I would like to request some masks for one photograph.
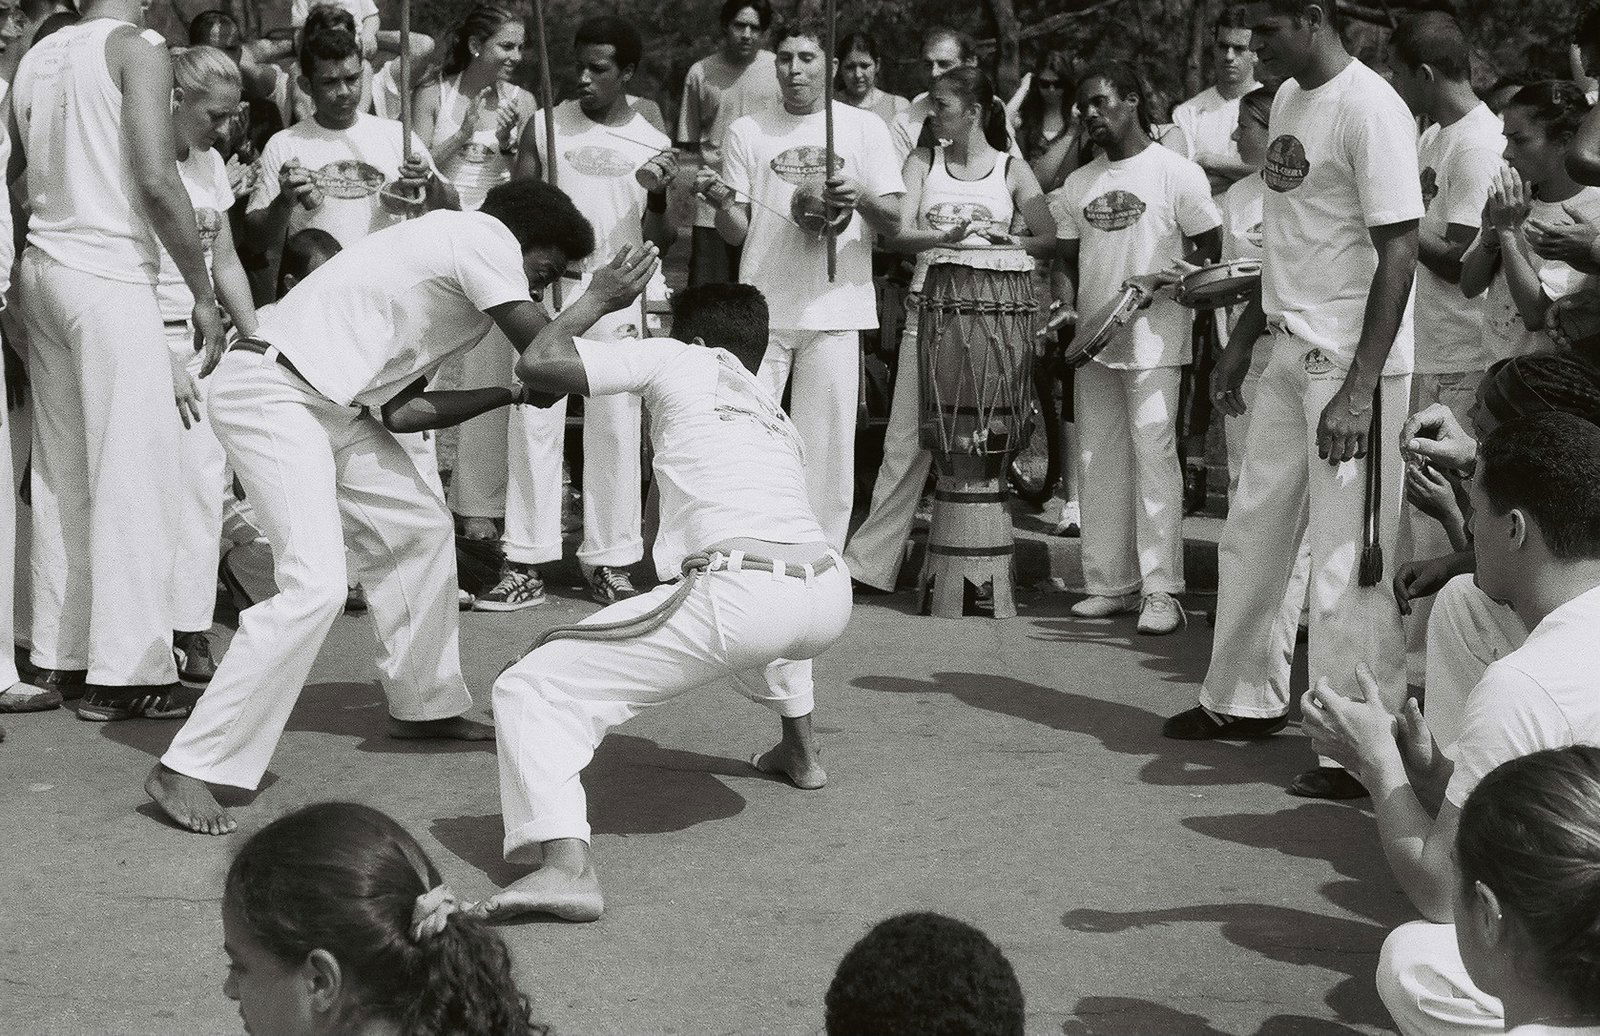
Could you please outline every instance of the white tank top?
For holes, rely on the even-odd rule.
[[[496,133],[498,107],[516,104],[518,90],[513,84],[497,82],[494,108],[486,104],[479,113],[478,123],[469,142],[440,167],[440,172],[457,190],[462,208],[469,211],[479,208],[490,189],[509,180],[511,175],[511,156],[502,153]],[[435,141],[446,140],[460,130],[472,100],[460,92],[460,75],[450,80],[440,79],[440,102],[434,135]]]
[[[121,123],[122,95],[107,66],[106,43],[111,33],[131,23],[102,17],[63,28],[31,48],[20,65],[13,88],[16,117],[27,151],[27,189],[31,210],[27,242],[64,266],[116,281],[155,284],[160,255],[156,235],[135,200],[131,167]]]
[[[933,230],[948,230],[969,219],[977,224],[986,219],[993,230],[1004,233],[1010,230],[1014,212],[1014,203],[1007,180],[1010,155],[998,154],[989,175],[974,181],[960,180],[951,175],[947,167],[944,147],[935,147],[922,194],[922,220]]]

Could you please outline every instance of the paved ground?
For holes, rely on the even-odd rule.
[[[1025,594],[1015,621],[916,617],[907,594],[863,602],[845,640],[818,665],[821,726],[832,785],[803,794],[753,773],[742,760],[774,737],[776,721],[723,686],[649,713],[611,737],[586,777],[610,914],[592,927],[532,924],[505,928],[524,987],[559,1033],[817,1033],[825,990],[838,957],[876,919],[914,907],[945,911],[985,928],[1012,957],[1027,995],[1030,1033],[1372,1033],[1387,1024],[1370,979],[1384,932],[1405,918],[1362,809],[1289,799],[1280,788],[1312,758],[1297,732],[1259,746],[1183,745],[1156,736],[1159,717],[1190,704],[1210,647],[1203,617],[1174,638],[1136,638],[1130,619],[1089,623],[1066,615],[1071,597],[1041,587]],[[238,1031],[234,1007],[221,996],[219,884],[234,841],[183,834],[157,820],[137,786],[175,727],[161,722],[88,725],[63,712],[9,719],[0,757],[0,1033],[217,1033]],[[458,893],[477,898],[514,875],[499,858],[501,830],[492,748],[432,749],[384,740],[365,618],[339,619],[261,792],[239,801],[247,829],[313,799],[356,798],[390,811],[418,834]],[[538,610],[507,616],[469,615],[462,636],[470,684],[477,690],[540,629],[590,610],[573,592]]]

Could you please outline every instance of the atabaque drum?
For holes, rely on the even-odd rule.
[[[913,288],[917,298],[921,440],[933,454],[935,470],[942,475],[971,479],[995,479],[1004,471],[1008,456],[1024,444],[1033,391],[1032,370],[1037,348],[1036,331],[1041,317],[1032,281],[1033,260],[1021,249],[994,248],[986,249],[937,249],[922,255]]]

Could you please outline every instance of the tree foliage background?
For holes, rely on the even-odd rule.
[[[923,88],[918,57],[920,36],[931,25],[951,25],[983,41],[989,66],[1005,92],[1046,52],[1059,49],[1081,63],[1101,56],[1133,59],[1153,85],[1174,102],[1198,91],[1206,82],[1210,26],[1230,0],[854,0],[838,0],[840,34],[860,27],[874,33],[886,58],[879,86],[909,95]],[[687,66],[716,47],[718,0],[546,0],[552,70],[558,94],[572,81],[571,34],[581,17],[614,12],[634,20],[646,41],[645,65],[631,92],[655,97],[671,118]],[[1527,70],[1561,78],[1571,74],[1566,49],[1587,0],[1462,0],[1454,6],[1476,49],[1475,77],[1485,86],[1499,75]],[[1448,0],[1338,0],[1352,46],[1364,59],[1382,61],[1391,20],[1420,7],[1449,6]],[[444,39],[472,0],[413,0],[413,28]],[[288,0],[220,0],[249,27],[259,32],[288,24]],[[204,0],[159,0],[149,13],[152,25],[178,42],[188,19],[210,5]],[[385,28],[398,24],[398,0],[379,0]],[[816,0],[773,0],[780,16],[803,4],[815,10]],[[524,78],[531,88],[537,71],[531,48]]]

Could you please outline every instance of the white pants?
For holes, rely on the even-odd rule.
[[[1082,554],[1086,590],[1093,595],[1114,596],[1142,592],[1182,593],[1184,589],[1183,476],[1177,455],[1176,419],[1181,367],[1123,371],[1092,361],[1076,370],[1074,407],[1079,453]]]
[[[1410,412],[1415,413],[1435,403],[1441,403],[1448,407],[1463,428],[1472,428],[1468,413],[1475,404],[1477,389],[1484,375],[1483,369],[1465,372],[1436,374],[1414,374],[1412,380]],[[1403,506],[1395,562],[1395,569],[1410,562],[1440,557],[1454,552],[1447,533],[1438,521],[1418,511],[1407,502]],[[1407,644],[1409,682],[1420,684],[1425,680],[1426,641],[1433,598],[1413,600],[1411,613],[1404,617]]]
[[[1288,712],[1294,636],[1280,620],[1302,539],[1310,546],[1309,673],[1312,685],[1325,677],[1337,693],[1360,697],[1355,667],[1365,661],[1377,681],[1386,704],[1398,711],[1406,692],[1403,633],[1392,589],[1393,561],[1375,587],[1358,586],[1367,460],[1352,460],[1334,466],[1317,455],[1316,432],[1322,411],[1343,384],[1344,372],[1312,361],[1322,353],[1297,337],[1279,331],[1270,341],[1273,351],[1256,392],[1240,483],[1218,550],[1219,594],[1212,658],[1199,703],[1215,712],[1238,717],[1278,717]],[[1379,542],[1387,560],[1393,557],[1403,485],[1398,436],[1408,401],[1408,376],[1382,378],[1383,434],[1374,448],[1382,467],[1382,495],[1378,512]]]
[[[1489,665],[1520,647],[1528,636],[1528,630],[1513,610],[1492,600],[1476,586],[1473,575],[1453,577],[1436,595],[1427,632],[1425,711],[1428,726],[1440,748],[1453,757],[1453,747],[1460,734],[1467,699]]]
[[[1476,988],[1460,956],[1455,925],[1416,921],[1402,925],[1389,934],[1382,948],[1376,978],[1378,992],[1402,1036],[1464,1036],[1468,1034],[1505,1032],[1501,1001]]]
[[[175,512],[173,530],[176,550],[172,580],[173,627],[177,632],[203,632],[211,628],[215,609],[227,468],[226,455],[210,424],[209,407],[203,403],[201,420],[180,431],[172,481]],[[198,380],[204,354],[195,350],[192,330],[187,322],[166,325],[166,339],[171,356],[185,367],[205,393],[211,379]]]
[[[920,435],[920,393],[916,314],[908,314],[898,356],[896,379],[880,464],[867,517],[851,537],[844,557],[855,580],[885,591],[894,591],[919,500],[931,467],[931,453],[922,446]]]
[[[10,650],[14,631],[14,604],[13,585],[15,573],[15,540],[17,529],[17,503],[11,450],[4,440],[10,433],[10,416],[6,407],[0,404],[0,692],[19,681],[14,651]]]
[[[792,377],[789,411],[804,444],[809,499],[829,544],[842,551],[853,505],[855,439],[860,385],[860,332],[856,330],[808,330],[772,329],[758,378],[774,399],[780,399]]]
[[[178,449],[181,428],[173,397],[170,362],[153,285],[115,282],[62,266],[30,247],[21,262],[19,290],[29,352],[29,369],[35,398],[32,483],[32,661],[45,669],[87,669],[89,683],[110,686],[162,686],[178,679],[172,649],[171,577],[174,554],[173,458]]]
[[[525,406],[481,416],[464,426],[457,453],[456,510],[465,517],[505,517],[503,544],[506,559],[521,564],[540,564],[561,559],[562,467],[568,402],[564,399],[547,409]],[[583,501],[584,532],[577,556],[584,566],[629,566],[643,559],[642,514],[642,400],[635,394],[588,397],[584,402],[583,451],[584,464]],[[469,387],[512,383],[515,351],[496,327],[468,355],[470,369],[464,369],[463,383]],[[602,341],[637,335],[637,314],[631,309],[602,318],[584,337]],[[500,425],[474,424],[493,417]]]
[[[851,609],[849,570],[840,564],[811,580],[756,570],[704,574],[690,595],[662,626],[643,637],[611,641],[555,640],[537,649],[506,670],[494,684],[494,700],[507,859],[551,839],[591,837],[580,775],[606,733],[644,709],[723,678],[731,678],[738,692],[788,718],[808,715],[815,705],[810,662],[843,634]],[[607,606],[585,623],[620,621],[646,613],[676,592],[675,584],[663,584],[642,595]]]
[[[368,603],[379,641],[378,661],[391,716],[415,722],[461,715],[472,704],[460,671],[455,560],[451,520],[443,499],[391,433],[365,411],[329,402],[270,358],[233,349],[211,378],[211,420],[273,551],[279,593],[241,613],[239,629],[212,682],[162,760],[171,769],[208,782],[251,788],[257,787],[329,629],[344,607],[347,584],[341,511],[356,535],[355,551],[369,562],[365,572]]]

